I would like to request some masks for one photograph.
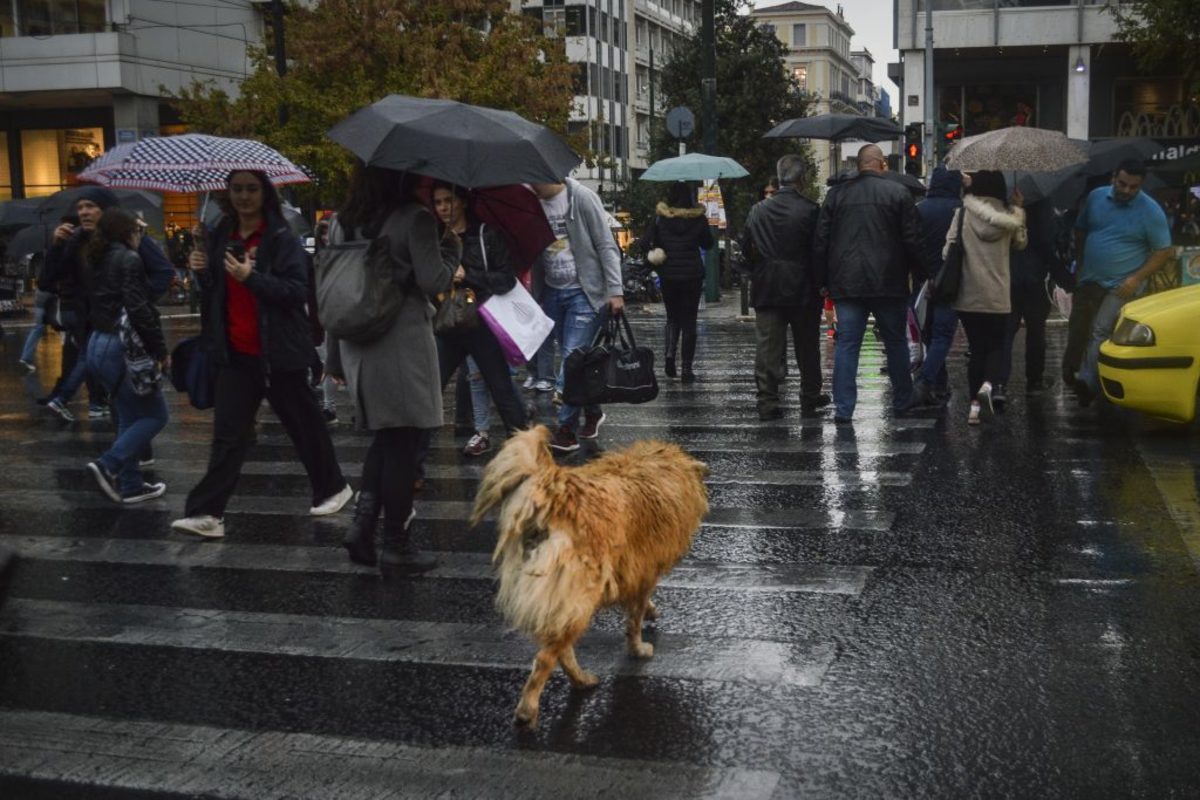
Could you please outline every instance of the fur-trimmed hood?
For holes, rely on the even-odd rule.
[[[666,203],[661,201],[656,205],[656,213],[660,216],[670,219],[683,219],[701,217],[705,216],[705,208],[700,205],[684,208],[678,208],[670,206]]]
[[[998,240],[1007,234],[1025,226],[1025,213],[1023,208],[1015,206],[1006,206],[1002,201],[989,197],[983,197],[967,194],[963,200],[965,209],[970,212],[967,221],[975,234],[980,240],[990,242]]]

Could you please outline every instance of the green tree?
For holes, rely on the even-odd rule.
[[[1140,67],[1147,72],[1163,71],[1174,73],[1181,69],[1193,101],[1200,90],[1200,0],[1146,0],[1142,2],[1109,2],[1105,8],[1117,20],[1119,40],[1130,44]]]
[[[322,0],[311,7],[290,3],[286,21],[288,72],[282,79],[276,74],[273,55],[266,45],[252,48],[253,69],[235,99],[210,84],[195,83],[172,101],[192,131],[246,137],[262,140],[317,174],[320,184],[315,190],[323,202],[337,203],[343,195],[352,155],[325,137],[325,131],[354,111],[391,93],[444,98],[514,111],[565,135],[573,96],[574,67],[566,61],[563,41],[546,38],[530,18],[511,13],[508,0]],[[288,122],[280,127],[277,113],[282,103],[288,107]]]
[[[734,231],[738,230],[751,205],[757,201],[762,186],[775,174],[775,161],[786,152],[805,152],[812,166],[810,150],[793,139],[763,139],[762,134],[785,119],[808,115],[810,105],[797,82],[785,69],[786,46],[744,12],[749,6],[748,0],[715,0],[718,154],[736,159],[751,173],[749,178],[722,182],[727,214]],[[701,151],[704,138],[701,97],[703,42],[699,31],[677,47],[661,72],[661,91],[664,107],[688,106],[697,117],[696,131],[686,142],[689,151]],[[622,200],[634,219],[635,230],[640,232],[649,223],[655,201],[664,195],[664,185],[633,181],[626,190]],[[656,124],[651,150],[654,160],[677,155],[678,145],[661,124]]]

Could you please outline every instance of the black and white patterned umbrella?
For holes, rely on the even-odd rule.
[[[245,170],[262,172],[276,185],[310,182],[311,178],[296,165],[268,145],[252,140],[226,138],[200,134],[185,134],[177,136],[149,138],[116,147],[99,157],[78,177],[82,180],[116,188],[142,189],[190,193],[223,190],[230,172]]]

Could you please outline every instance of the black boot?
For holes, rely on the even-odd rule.
[[[681,382],[686,383],[692,383],[696,381],[696,377],[692,369],[697,341],[697,335],[694,329],[689,332],[685,331],[682,335],[682,365]]]
[[[666,328],[666,343],[664,365],[664,372],[666,376],[673,378],[677,376],[675,363],[676,351],[679,331],[673,323],[667,321]]]
[[[380,511],[379,497],[373,493],[363,491],[359,493],[352,522],[343,543],[347,550],[352,561],[359,564],[374,566],[377,562],[375,543],[375,530]]]
[[[384,542],[379,562],[381,573],[386,577],[393,575],[408,575],[426,572],[437,566],[437,561],[430,554],[420,552],[412,539],[410,524],[414,514],[401,525],[385,518],[384,527]]]

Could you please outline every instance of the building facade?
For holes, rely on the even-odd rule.
[[[1114,42],[1117,27],[1103,0],[894,0],[897,49],[901,50],[901,112],[905,123],[926,121],[926,104],[931,104],[938,132],[938,153],[945,151],[944,132],[955,124],[967,136],[1010,125],[1026,125],[1062,131],[1074,139],[1090,139],[1134,135],[1183,140],[1200,136],[1200,113],[1188,100],[1185,83],[1180,75],[1140,75],[1128,47]],[[930,98],[926,96],[924,84],[925,2],[932,2],[934,83]]]
[[[264,25],[260,6],[247,2],[164,2],[160,0],[0,0],[0,199],[49,195],[68,185],[96,155],[119,143],[171,131],[177,121],[162,100],[164,92],[173,93],[195,81],[212,81],[233,95],[251,68],[246,46],[262,41]]]
[[[700,0],[513,0],[513,8],[539,21],[548,36],[564,39],[568,60],[577,65],[576,94],[570,120],[572,131],[588,130],[592,149],[600,156],[596,167],[581,166],[574,175],[595,188],[612,184],[648,166],[651,124],[660,124],[664,111],[655,70],[668,61],[678,43],[698,31],[702,6]]]
[[[842,113],[874,116],[874,83],[869,70],[874,61],[866,50],[852,55],[851,42],[854,33],[840,6],[835,10],[805,2],[787,2],[777,5],[756,7],[751,13],[760,25],[771,30],[788,49],[784,66],[796,79],[802,90],[809,94],[813,102],[812,114]],[[847,164],[847,156],[852,156],[855,148],[823,141],[811,141],[820,185]],[[863,94],[863,64],[871,98]]]

